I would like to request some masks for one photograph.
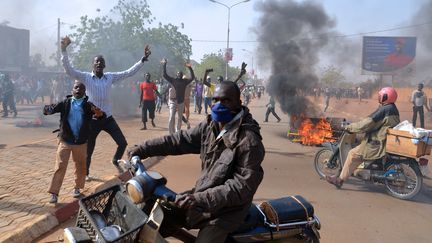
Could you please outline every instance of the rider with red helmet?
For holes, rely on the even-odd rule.
[[[348,154],[342,170],[339,176],[327,176],[326,179],[329,183],[333,184],[337,187],[340,188],[343,184],[360,164],[364,161],[372,161],[381,158],[385,155],[386,133],[388,128],[391,128],[397,125],[400,121],[399,116],[399,112],[395,104],[397,97],[397,91],[392,87],[383,87],[378,93],[378,101],[380,104],[379,108],[366,118],[355,123],[350,124],[345,128],[347,132],[354,133],[366,133],[360,145],[351,149]]]

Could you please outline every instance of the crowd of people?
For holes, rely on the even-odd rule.
[[[143,130],[147,129],[147,113],[152,125],[156,126],[155,113],[160,112],[164,101],[169,105],[169,134],[163,137],[145,141],[142,145],[130,147],[128,153],[129,158],[137,155],[143,158],[160,155],[201,154],[202,166],[201,176],[192,190],[177,195],[174,203],[184,212],[184,227],[200,229],[196,242],[223,242],[231,231],[239,226],[248,212],[248,208],[263,177],[262,161],[265,153],[259,126],[241,100],[242,92],[250,96],[253,89],[237,82],[246,72],[246,64],[243,63],[240,73],[234,81],[223,80],[220,76],[214,84],[209,75],[213,69],[207,69],[202,80],[196,79],[191,64],[185,63],[191,75],[187,76],[180,71],[173,77],[169,76],[166,70],[167,59],[162,59],[164,81],[153,82],[149,73],[145,73],[145,80],[139,84],[139,104],[142,114]],[[93,67],[91,72],[77,70],[69,62],[67,48],[72,41],[66,37],[61,40],[62,62],[66,74],[75,80],[70,95],[60,101],[44,107],[43,114],[48,115],[60,113],[60,125],[55,170],[48,191],[51,196],[50,203],[57,203],[70,154],[75,164],[75,182],[73,196],[79,198],[87,180],[91,180],[90,172],[91,161],[98,134],[102,131],[107,132],[117,144],[117,148],[111,161],[120,174],[124,172],[118,164],[126,149],[127,141],[113,116],[111,90],[116,88],[115,84],[128,77],[135,75],[144,65],[151,54],[150,48],[146,47],[142,58],[125,71],[115,72],[104,72],[105,60],[101,54],[93,58]],[[182,119],[186,119],[186,123],[189,129],[189,105],[193,97],[194,103],[194,112],[202,113],[201,100],[208,98],[204,110],[208,117],[193,128],[182,131]],[[168,226],[160,231],[168,236],[173,234]],[[225,170],[230,163],[234,169]]]
[[[2,117],[7,117],[13,113],[13,117],[17,117],[18,113],[16,106],[17,104],[24,105],[30,105],[38,103],[43,103],[48,102],[45,97],[49,97],[49,102],[52,103],[61,101],[71,89],[71,81],[67,79],[65,75],[51,74],[43,74],[33,75],[17,73],[2,73],[0,77],[0,92],[1,96],[0,103],[2,103],[3,112]]]

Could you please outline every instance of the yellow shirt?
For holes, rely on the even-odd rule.
[[[209,87],[206,85],[204,85],[204,97],[213,97],[214,92],[216,87],[216,84],[211,83],[211,87]]]

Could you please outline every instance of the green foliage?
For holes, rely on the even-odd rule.
[[[198,64],[194,67],[194,71],[197,78],[199,79],[203,78],[206,69],[213,68],[213,72],[209,74],[213,80],[216,80],[217,76],[220,76],[225,77],[226,67],[226,63],[223,57],[222,53],[211,53],[209,54],[205,54],[202,59],[200,64]],[[233,80],[238,76],[240,72],[240,68],[238,67],[234,67],[228,66],[228,78],[229,80]],[[248,79],[247,75],[244,75],[242,79],[246,80]]]
[[[74,66],[81,69],[89,69],[94,56],[100,54],[104,55],[107,63],[107,70],[123,70],[129,67],[143,56],[145,45],[149,45],[151,49],[152,53],[146,66],[146,71],[151,72],[156,79],[161,75],[160,60],[164,57],[170,59],[170,65],[183,65],[192,53],[191,48],[190,39],[179,31],[178,27],[171,24],[161,25],[154,27],[149,26],[153,23],[154,19],[151,15],[150,7],[146,0],[133,1],[127,0],[119,0],[116,6],[111,10],[109,15],[94,18],[90,18],[86,15],[80,18],[80,24],[72,27],[75,32],[71,36],[73,40],[71,55],[73,58]],[[77,52],[73,52],[74,48]]]
[[[337,68],[333,66],[328,66],[330,67],[325,68],[321,76],[321,83],[322,83],[326,86],[333,87],[340,86],[338,85],[345,81],[345,77],[342,72],[342,70]]]

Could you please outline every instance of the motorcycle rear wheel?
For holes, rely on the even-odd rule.
[[[332,149],[327,148],[323,148],[316,153],[314,160],[314,166],[316,171],[319,175],[321,178],[325,178],[327,176],[332,176],[336,175],[337,176],[339,175],[342,168],[339,159],[339,157],[335,158],[334,162],[330,162],[330,159],[333,153]]]
[[[411,161],[409,162],[390,162],[386,167],[386,171],[395,170],[397,173],[390,173],[385,180],[384,183],[388,194],[394,197],[405,200],[410,199],[417,195],[421,189],[422,183],[423,178],[420,170],[416,163],[416,162]]]

